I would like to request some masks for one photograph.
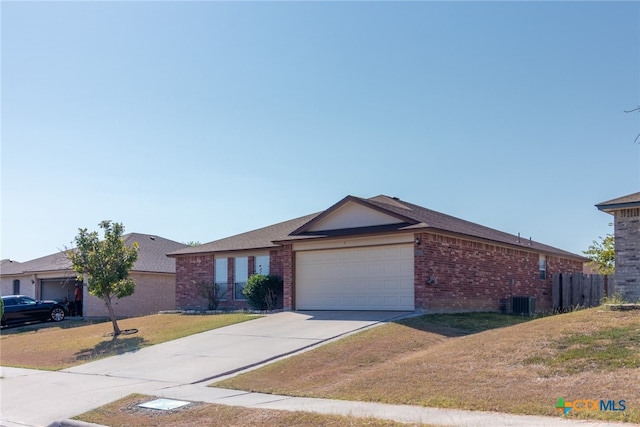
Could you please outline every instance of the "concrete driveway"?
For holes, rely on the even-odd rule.
[[[399,316],[403,313],[396,312],[281,312],[258,319],[213,330],[142,349],[138,351],[112,357],[65,370],[64,372],[158,381],[177,382],[184,384],[193,384],[230,374],[292,353]]]
[[[280,312],[258,319],[217,329],[75,367],[58,372],[47,373],[39,371],[3,369],[1,382],[0,425],[46,426],[55,421],[71,417],[134,392],[146,393],[166,387],[200,383],[259,365],[357,331],[408,314],[396,312]]]

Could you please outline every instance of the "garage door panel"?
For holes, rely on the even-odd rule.
[[[390,246],[302,252],[296,253],[296,308],[301,309],[387,310],[414,310],[413,253],[412,245]]]

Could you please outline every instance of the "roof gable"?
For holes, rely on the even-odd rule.
[[[367,200],[351,196],[348,196],[334,205],[299,228],[291,233],[291,235],[299,235],[307,233],[311,234],[325,231],[346,230],[352,230],[362,228],[380,227],[393,225],[404,226],[417,223],[413,219],[399,213],[389,210],[383,206],[370,203]]]

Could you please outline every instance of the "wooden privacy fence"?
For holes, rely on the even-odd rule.
[[[604,296],[608,296],[607,291],[607,276],[593,274],[589,275],[581,273],[556,273],[552,275],[552,302],[554,310],[566,311],[570,311],[577,307],[582,307],[586,308],[600,305],[601,301]]]

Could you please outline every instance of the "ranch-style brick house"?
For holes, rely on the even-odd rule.
[[[373,198],[346,197],[324,211],[200,245],[171,252],[168,256],[176,259],[176,309],[201,309],[207,307],[207,300],[198,294],[198,283],[215,283],[221,288],[219,308],[246,308],[242,290],[251,274],[258,272],[281,276],[284,285],[282,303],[284,310],[388,310],[434,312],[487,311],[508,310],[512,296],[535,297],[537,311],[551,309],[551,274],[561,272],[581,272],[586,258],[525,238],[482,226],[391,197],[381,195]]]
[[[127,247],[135,242],[139,243],[138,258],[131,271],[130,276],[136,283],[134,294],[125,298],[112,300],[117,317],[129,317],[153,314],[159,311],[175,309],[175,260],[166,257],[166,253],[187,247],[187,245],[157,236],[138,233],[130,233],[122,236]],[[2,260],[0,267],[0,291],[2,295],[20,294],[30,296],[37,299],[64,300],[73,301],[75,283],[83,286],[83,316],[88,317],[104,317],[109,315],[103,300],[89,294],[84,283],[76,281],[77,274],[72,270],[71,264],[64,252],[58,252],[50,255],[24,262]]]

